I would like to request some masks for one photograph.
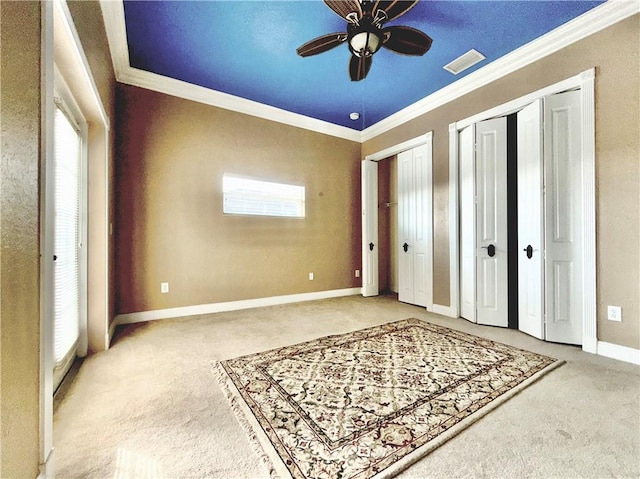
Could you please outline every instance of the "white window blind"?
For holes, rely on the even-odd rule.
[[[54,348],[56,365],[60,365],[76,344],[79,336],[80,296],[79,280],[80,276],[80,257],[79,253],[80,233],[80,192],[81,138],[77,130],[60,108],[56,108],[54,120],[54,160],[55,192],[54,205],[55,215],[54,226],[55,230],[54,241]]]
[[[245,178],[224,174],[223,179],[223,212],[227,214],[254,215],[305,218],[305,187],[296,185],[278,183]]]

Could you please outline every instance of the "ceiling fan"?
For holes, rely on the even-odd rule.
[[[419,0],[406,1],[400,0],[324,0],[325,4],[347,22],[347,33],[332,33],[318,37],[304,44],[297,49],[297,53],[303,57],[315,55],[329,50],[347,41],[351,56],[349,67],[349,73],[352,81],[360,81],[366,77],[371,67],[373,55],[382,47],[401,54],[420,56],[425,54],[431,47],[432,39],[420,30],[405,26],[397,26],[383,27],[384,24],[401,16],[414,6]]]

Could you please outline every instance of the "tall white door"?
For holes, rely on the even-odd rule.
[[[398,169],[398,286],[400,301],[427,307],[432,306],[432,189],[431,166],[431,142],[411,149],[397,155]]]
[[[416,209],[416,199],[413,193],[413,180],[414,170],[413,153],[410,149],[397,155],[398,169],[398,266],[399,301],[414,304],[414,270],[415,266],[414,259],[415,245],[414,245]]]
[[[508,297],[507,282],[508,278],[507,221],[507,127],[506,117],[476,123],[476,280],[477,322],[481,324],[508,327]]]
[[[581,232],[582,228],[581,145],[581,114],[580,91],[573,91],[546,97],[544,112],[544,165],[546,198],[545,215],[545,233],[546,265],[545,270],[546,340],[571,344],[582,344],[582,241]]]
[[[362,175],[362,295],[366,297],[369,296],[377,296],[379,292],[378,253],[378,165],[375,161],[367,160],[363,160],[361,173]]]
[[[517,116],[517,146],[518,155],[517,164],[518,178],[517,182],[518,202],[518,324],[520,330],[540,339],[544,339],[543,323],[544,305],[544,284],[543,280],[544,266],[543,203],[543,186],[542,163],[543,150],[542,139],[542,100],[539,99],[519,112]]]
[[[83,180],[83,159],[82,126],[68,111],[64,101],[60,100],[54,112],[54,201],[54,266],[53,271],[54,291],[54,356],[55,364],[53,373],[54,389],[57,388],[78,353],[85,354],[81,344],[81,328],[86,322],[85,290],[86,281],[83,281],[84,245],[84,235]]]
[[[475,255],[476,251],[475,244],[476,231],[475,214],[476,205],[475,200],[475,125],[471,125],[460,132],[459,137],[459,164],[460,186],[460,316],[470,321],[476,322],[476,297],[475,282],[476,277],[475,264],[476,260]]]

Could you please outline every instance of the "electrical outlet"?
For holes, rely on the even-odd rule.
[[[355,277],[358,278],[360,277],[360,270],[355,270]]]
[[[161,293],[168,293],[169,291],[169,284],[168,282],[164,282],[162,283],[161,284]]]
[[[608,320],[615,321],[622,321],[622,317],[621,308],[620,306],[615,306],[607,305]]]
[[[309,274],[309,280],[314,280],[314,274],[315,273],[311,272]]]

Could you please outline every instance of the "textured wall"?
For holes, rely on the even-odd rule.
[[[123,313],[361,286],[360,279],[354,277],[354,269],[360,269],[360,144],[134,87],[119,85],[117,105],[116,226],[117,297],[116,312]],[[306,185],[306,219],[226,216],[222,214],[222,177],[224,172]],[[170,282],[170,294],[160,294],[160,282]],[[308,281],[308,272],[315,272],[315,281]]]
[[[39,258],[39,151],[41,124],[40,71],[41,5],[36,1],[1,1],[0,6],[1,28],[0,32],[2,81],[0,86],[2,147],[0,191],[0,322],[0,412],[1,434],[0,478],[37,477],[39,457],[39,367],[40,363]]]
[[[638,93],[640,89],[639,14],[572,45],[535,63],[366,142],[363,146],[363,156],[434,130],[434,303],[449,304],[448,169],[448,125],[577,74],[596,66],[596,169],[598,328],[598,340],[640,349],[640,180],[639,176],[640,156],[640,123]],[[616,323],[605,320],[607,304],[623,306],[623,322]]]

